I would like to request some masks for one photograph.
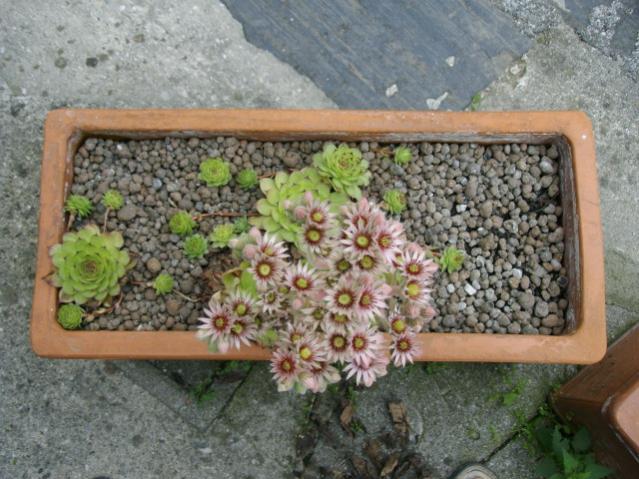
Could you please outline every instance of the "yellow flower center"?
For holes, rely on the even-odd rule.
[[[370,294],[371,293],[363,293],[360,300],[360,304],[363,306],[370,306],[372,303],[372,298]]]
[[[267,263],[260,263],[258,266],[257,271],[259,276],[263,278],[267,277],[271,274],[272,270],[272,267]]]
[[[300,277],[301,278],[297,278],[294,283],[297,288],[300,289],[308,289],[309,287],[309,282],[306,278]]]
[[[309,229],[306,233],[306,237],[308,241],[312,243],[316,243],[320,241],[322,236],[320,231],[316,229]]]
[[[300,356],[303,360],[307,360],[311,358],[312,354],[312,353],[311,349],[307,346],[305,346],[301,348],[299,352]]]
[[[302,339],[302,335],[298,333],[293,333],[290,338],[293,343],[297,343],[298,342]]]
[[[231,329],[234,334],[238,335],[242,333],[244,329],[244,327],[241,323],[235,322],[237,323],[234,323]]]
[[[286,372],[290,372],[293,368],[293,366],[290,360],[288,359],[284,359],[281,363],[281,369]]]
[[[373,257],[369,255],[365,255],[359,262],[359,266],[364,270],[368,270],[372,269],[375,265],[375,261]]]
[[[235,309],[235,313],[239,316],[244,316],[248,311],[248,309],[246,305],[242,303],[240,303],[236,305]]]
[[[392,323],[392,327],[393,331],[397,333],[401,333],[406,329],[406,325],[404,321],[400,319],[398,319]]]
[[[347,260],[343,259],[337,263],[337,269],[341,272],[347,271],[351,266],[349,262]]]
[[[338,323],[339,324],[344,324],[348,321],[348,317],[346,315],[342,314],[335,314],[333,317],[334,322]]]
[[[417,274],[421,272],[421,267],[419,264],[415,263],[411,263],[407,268],[409,273],[413,274]]]
[[[378,241],[380,245],[384,248],[387,248],[391,246],[392,242],[392,241],[391,237],[387,235],[384,235],[380,237]]]
[[[414,298],[418,296],[421,292],[421,288],[419,284],[415,282],[410,282],[407,286],[406,290],[409,297]]]
[[[365,345],[365,341],[364,339],[360,337],[356,337],[353,342],[353,347],[358,350],[359,350],[363,349]]]
[[[360,248],[367,248],[370,244],[370,240],[367,235],[361,234],[356,237],[355,242]]]
[[[214,320],[214,324],[216,328],[221,329],[226,325],[226,319],[223,317],[216,317]]]
[[[345,346],[346,342],[344,337],[342,336],[335,336],[332,341],[333,347],[337,349],[343,349]]]
[[[311,214],[311,218],[314,222],[319,223],[323,222],[324,220],[324,216],[322,212],[320,211],[315,211]]]
[[[404,352],[410,350],[410,345],[408,341],[406,340],[400,340],[398,344],[398,348],[399,350]]]
[[[342,306],[346,307],[351,305],[353,301],[353,298],[351,294],[347,292],[343,292],[338,295],[337,300],[338,304]]]

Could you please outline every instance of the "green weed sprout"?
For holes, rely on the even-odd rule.
[[[122,196],[118,191],[112,189],[105,192],[102,199],[102,204],[108,209],[115,211],[119,210],[124,204],[124,200]]]

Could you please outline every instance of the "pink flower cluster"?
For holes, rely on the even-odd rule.
[[[275,238],[254,228],[243,241],[235,241],[254,281],[256,295],[238,290],[215,295],[200,321],[198,336],[222,351],[253,341],[273,349],[271,368],[279,390],[291,390],[320,392],[341,379],[340,369],[348,379],[353,377],[357,384],[372,385],[377,378],[386,374],[389,363],[402,368],[419,352],[418,334],[435,313],[431,305],[430,288],[437,266],[419,245],[407,241],[401,223],[387,218],[379,208],[365,199],[343,206],[338,214],[333,214],[328,203],[316,202],[309,193],[292,212],[302,227],[297,244],[286,245]]]

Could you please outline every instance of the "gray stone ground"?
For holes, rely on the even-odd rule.
[[[137,107],[254,106],[335,107],[311,81],[244,39],[241,27],[218,1],[190,1],[186,9],[166,0],[147,5],[131,0],[105,3],[0,2],[0,189],[2,193],[0,257],[0,478],[185,478],[207,476],[219,478],[289,478],[299,466],[294,439],[304,426],[308,399],[275,393],[264,363],[254,365],[246,375],[215,385],[213,400],[199,407],[188,393],[212,372],[209,363],[168,363],[41,360],[34,356],[28,345],[28,319],[34,262],[42,124],[46,111],[61,106]],[[595,126],[601,182],[606,255],[608,329],[611,340],[639,319],[639,266],[636,258],[639,221],[639,195],[634,187],[639,179],[639,89],[621,60],[582,41],[557,13],[556,2],[502,0],[494,3],[515,17],[522,30],[535,39],[531,50],[484,91],[479,109],[530,109],[577,108],[589,112]],[[515,413],[531,419],[551,386],[573,374],[576,368],[557,366],[449,364],[394,373],[365,393],[359,393],[356,414],[366,430],[354,438],[342,438],[345,449],[358,446],[365,437],[388,427],[384,402],[397,398],[405,401],[416,436],[412,447],[423,456],[436,478],[444,478],[465,461],[484,461],[504,478],[533,478],[532,459],[517,437]],[[343,451],[320,442],[310,461],[318,465],[343,464]],[[499,406],[494,398],[520,380],[524,385],[522,396],[511,407]]]

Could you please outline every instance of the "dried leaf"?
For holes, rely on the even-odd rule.
[[[384,454],[382,450],[382,446],[379,440],[375,439],[370,439],[365,443],[364,451],[369,458],[377,468],[381,468],[384,463]]]
[[[389,402],[388,407],[395,429],[398,434],[404,438],[408,436],[409,426],[407,417],[407,413],[405,405],[401,402]]]
[[[372,464],[371,464],[363,458],[359,456],[354,456],[350,459],[358,475],[356,477],[363,479],[376,479],[378,476],[377,472]]]
[[[353,410],[352,403],[348,402],[341,412],[340,417],[340,423],[343,428],[350,433],[351,432],[350,427],[352,421],[353,415]]]
[[[387,460],[383,468],[380,473],[380,477],[382,478],[390,476],[396,468],[399,462],[399,457],[400,457],[399,453],[395,452],[395,453],[391,454]]]

